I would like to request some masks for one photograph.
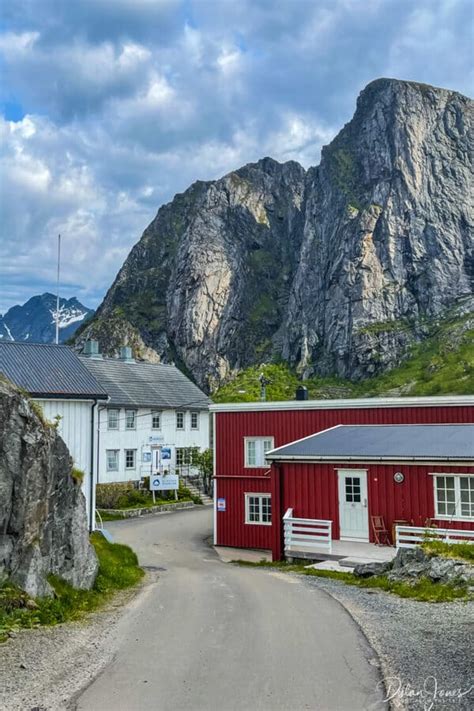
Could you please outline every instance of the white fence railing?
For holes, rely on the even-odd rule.
[[[396,548],[414,548],[421,543],[427,540],[437,540],[452,544],[457,543],[474,543],[474,530],[436,528],[432,527],[428,528],[408,526],[396,526]]]
[[[286,555],[291,556],[300,553],[324,552],[330,555],[332,548],[332,521],[328,520],[305,519],[293,517],[293,509],[288,509],[283,517],[284,529],[284,546]]]

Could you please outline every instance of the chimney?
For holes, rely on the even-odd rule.
[[[96,340],[87,340],[84,344],[82,355],[83,355],[92,359],[102,359],[102,356],[99,351],[99,342]]]
[[[132,350],[130,346],[122,346],[120,349],[119,359],[124,362],[132,363],[136,362],[135,361],[133,357]]]
[[[304,386],[300,386],[296,389],[296,393],[295,397],[297,401],[307,401],[308,399],[308,391],[306,387]]]

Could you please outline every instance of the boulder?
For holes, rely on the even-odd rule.
[[[364,578],[381,575],[384,574],[392,568],[392,564],[389,560],[388,562],[374,562],[356,565],[353,571],[354,575]]]
[[[97,556],[89,540],[85,502],[81,487],[72,476],[73,463],[67,447],[53,426],[44,421],[37,406],[5,380],[0,378],[0,582],[8,578],[33,597],[52,596],[54,592],[46,577],[51,574],[58,576],[77,588],[90,589],[94,583],[98,568]]]

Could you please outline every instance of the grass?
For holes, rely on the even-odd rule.
[[[0,586],[0,642],[5,641],[11,633],[23,628],[35,628],[45,625],[53,625],[79,619],[85,614],[101,607],[115,592],[135,586],[145,573],[139,566],[136,555],[128,546],[110,543],[98,532],[91,534],[91,541],[96,551],[99,561],[99,571],[93,588],[89,591],[76,589],[56,576],[49,576],[48,580],[56,595],[52,598],[39,598],[34,601],[17,587],[7,581]]]
[[[305,567],[308,563],[300,563],[274,562],[263,561],[256,563],[240,560],[232,561],[239,566],[250,567],[275,568],[284,572],[314,577],[334,579],[344,583],[362,588],[378,589],[395,594],[403,598],[407,598],[418,601],[437,603],[469,599],[469,594],[466,587],[434,583],[427,578],[419,578],[415,583],[396,581],[390,581],[386,576],[375,576],[368,578],[359,578],[348,572],[338,571],[320,570]]]
[[[451,544],[440,541],[427,541],[422,543],[422,547],[428,554],[440,556],[474,564],[474,545],[469,543],[459,543]]]

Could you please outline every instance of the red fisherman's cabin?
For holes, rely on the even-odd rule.
[[[409,536],[427,525],[462,532],[472,539],[474,528],[474,396],[434,397],[244,403],[212,405],[215,444],[214,539],[216,545],[271,550],[275,561],[297,549],[312,548],[316,539],[321,549],[330,550],[332,540],[394,543],[395,526],[399,526],[401,546],[404,530]]]

